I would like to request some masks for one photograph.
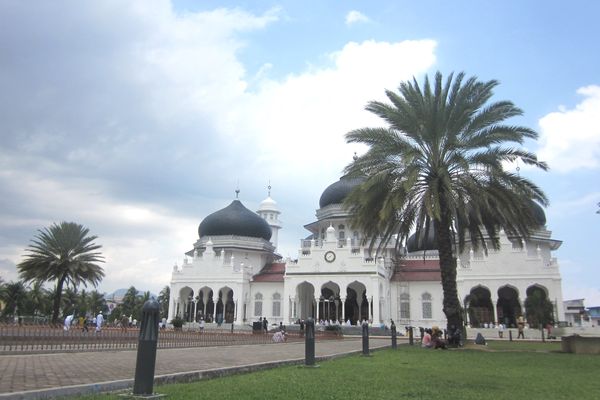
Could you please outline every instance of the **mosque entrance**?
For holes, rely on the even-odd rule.
[[[497,304],[498,316],[498,323],[502,323],[507,327],[517,327],[517,318],[522,314],[518,291],[509,285],[502,287],[498,290],[498,300]]]
[[[473,327],[481,327],[494,321],[493,305],[491,299],[491,293],[487,288],[480,286],[472,288],[467,298],[468,306],[468,310],[470,322]]]
[[[353,325],[356,325],[360,320],[369,319],[369,306],[366,295],[366,287],[361,283],[356,281],[347,286],[346,292],[346,300],[344,306],[344,321],[350,320]]]
[[[227,294],[226,298],[227,298],[225,306],[225,322],[228,323],[232,323],[234,322],[235,314],[235,304],[233,298],[233,290],[230,290]]]

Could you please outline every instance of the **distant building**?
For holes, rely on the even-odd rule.
[[[590,321],[594,327],[598,327],[600,323],[600,306],[594,306],[596,307],[591,307],[587,308],[587,313],[590,319]]]
[[[433,234],[418,243],[414,235],[407,241],[405,252],[397,253],[393,243],[375,255],[365,244],[364,233],[352,226],[349,213],[342,205],[344,198],[362,180],[343,177],[322,192],[315,221],[304,226],[311,234],[300,242],[297,259],[284,260],[276,253],[278,232],[282,227],[276,202],[269,196],[260,205],[256,213],[249,210],[237,199],[225,208],[207,216],[199,225],[198,239],[187,253],[181,267],[175,265],[172,272],[169,320],[178,315],[189,321],[206,320],[240,324],[266,317],[272,323],[287,323],[310,317],[320,320],[360,321],[365,319],[378,323],[395,320],[397,324],[419,326],[445,325],[438,252]],[[546,228],[546,218],[542,208],[535,205],[539,225],[526,242],[499,232],[501,249],[485,253],[468,247],[458,256],[457,279],[458,296],[467,311],[466,319],[473,326],[502,322],[511,327],[520,315],[525,315],[525,298],[536,291],[553,303],[555,320],[564,320],[561,280],[558,262],[551,253],[561,245]]]
[[[584,299],[564,300],[565,320],[570,326],[577,327],[591,326],[590,320],[585,308],[584,303]]]

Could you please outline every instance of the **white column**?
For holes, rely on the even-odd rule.
[[[345,322],[345,303],[346,299],[344,298],[340,298],[341,304],[341,311],[342,309],[341,315],[341,319],[344,324]]]
[[[214,301],[214,298],[213,300],[213,306],[212,321],[213,323],[216,322],[217,303],[217,302]],[[217,300],[218,302],[218,298],[217,296]]]
[[[320,305],[320,300],[319,298],[315,298],[316,306],[316,316],[317,322],[321,320]]]
[[[175,299],[172,297],[170,297],[169,300],[169,306],[167,320],[170,321],[174,318]]]
[[[493,323],[497,325],[499,323],[498,318],[497,305],[498,301],[498,297],[496,296],[492,296],[491,299],[493,307],[493,313],[494,321],[492,321]]]

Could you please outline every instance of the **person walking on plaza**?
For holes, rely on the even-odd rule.
[[[268,333],[268,322],[266,316],[262,321],[264,331],[266,332],[264,333]]]
[[[518,337],[516,338],[520,338],[524,339],[524,325],[525,325],[524,321],[523,316],[519,316],[517,323],[518,331]]]
[[[96,318],[96,332],[100,332],[101,330],[104,319],[102,312],[103,311],[100,311]]]

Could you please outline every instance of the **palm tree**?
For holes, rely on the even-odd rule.
[[[547,166],[531,153],[513,146],[522,144],[525,138],[537,139],[537,133],[529,128],[503,124],[506,119],[523,114],[521,110],[508,101],[488,103],[498,82],[479,82],[475,76],[465,80],[464,74],[450,75],[445,82],[438,71],[432,86],[426,76],[422,89],[415,79],[401,83],[398,92],[385,91],[390,103],[372,101],[365,108],[385,120],[389,127],[357,129],[345,135],[348,142],[368,145],[368,151],[345,169],[350,176],[362,176],[365,180],[346,199],[346,204],[354,216],[353,223],[372,238],[371,247],[380,239],[380,247],[394,240],[398,250],[413,229],[417,231],[417,240],[432,228],[437,238],[443,291],[443,308],[449,328],[463,326],[463,317],[456,287],[456,243],[462,251],[467,239],[476,248],[481,245],[487,251],[488,241],[494,249],[499,247],[498,233],[501,227],[508,235],[527,237],[535,223],[532,200],[547,206],[546,195],[528,179],[504,170],[503,163],[518,160],[545,170]]]
[[[103,262],[103,258],[98,251],[102,246],[93,243],[97,236],[88,236],[89,230],[81,225],[70,222],[62,222],[40,230],[26,251],[25,259],[18,266],[19,274],[24,281],[56,281],[52,320],[57,323],[64,283],[77,287],[80,283],[85,286],[89,283],[96,287],[104,276],[104,270],[96,263]]]
[[[93,315],[97,315],[100,310],[105,313],[108,312],[108,308],[104,294],[94,290],[89,293],[88,302],[88,307],[87,311],[89,311]]]
[[[161,316],[166,318],[168,315],[168,311],[170,295],[170,288],[167,284],[160,292],[157,300],[159,304],[160,314]]]
[[[19,310],[23,310],[26,300],[27,292],[23,282],[19,281],[15,282],[10,282],[3,285],[0,291],[0,299],[4,304],[4,308],[1,314],[5,317],[9,315],[14,316],[19,314]]]

